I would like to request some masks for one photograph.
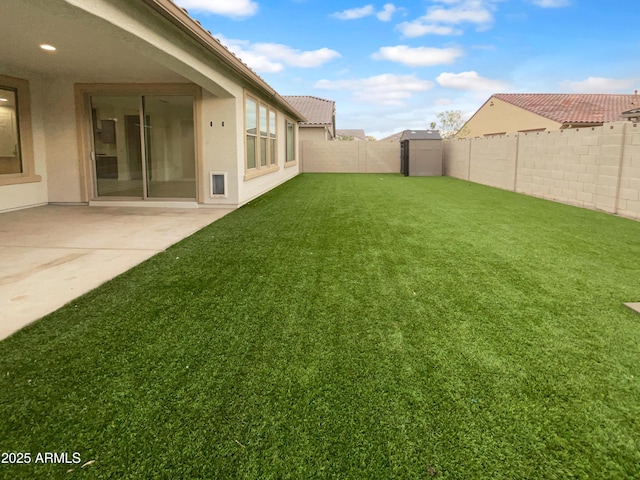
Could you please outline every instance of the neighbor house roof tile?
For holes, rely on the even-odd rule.
[[[341,130],[336,130],[336,134],[339,136],[354,137],[354,139],[365,140],[366,140],[366,135],[364,130],[360,129],[339,129]]]
[[[494,97],[539,115],[564,124],[577,123],[600,123],[623,120],[622,112],[640,106],[640,97],[636,95],[612,94],[495,94]]]
[[[282,97],[298,111],[307,118],[307,122],[301,122],[301,125],[332,125],[335,109],[335,103],[334,101],[312,96],[290,96],[286,95]]]

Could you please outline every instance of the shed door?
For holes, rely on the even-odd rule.
[[[405,176],[409,176],[409,140],[404,140],[400,142],[401,144],[401,162],[400,173]]]

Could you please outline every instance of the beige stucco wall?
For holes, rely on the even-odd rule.
[[[196,132],[197,150],[200,155],[197,170],[201,204],[239,205],[298,174],[300,161],[285,164],[285,115],[278,109],[278,170],[256,178],[245,179],[244,95],[246,90],[259,97],[254,88],[226,67],[213,62],[205,50],[182,34],[168,30],[163,19],[156,15],[142,14],[149,11],[138,3],[124,0],[97,0],[90,2],[78,0],[56,0],[59,5],[49,5],[54,10],[65,4],[65,15],[104,37],[113,38],[115,44],[102,47],[117,54],[117,45],[126,45],[156,64],[155,76],[166,69],[168,82],[182,81],[202,86],[202,100],[196,111],[200,125]],[[101,70],[99,65],[87,65],[86,75],[67,76],[47,72],[41,75],[31,74],[27,70],[13,71],[3,65],[0,73],[30,80],[32,93],[32,117],[36,174],[43,176],[41,183],[0,186],[0,211],[51,202],[60,203],[77,203],[91,200],[91,159],[88,147],[79,149],[79,144],[89,144],[90,127],[79,137],[76,109],[88,112],[83,99],[76,96],[76,84],[88,85],[133,83],[140,86],[140,93],[144,93],[146,83],[158,83],[157,76],[147,81],[144,69],[113,72]],[[227,173],[227,195],[223,197],[210,195],[210,171]],[[88,126],[88,118],[82,118],[83,125]],[[270,98],[260,98],[268,104]]]
[[[242,115],[242,111],[238,112],[238,102],[236,98],[219,98],[204,89],[202,93],[201,124],[202,146],[202,170],[199,177],[200,187],[204,193],[203,204],[237,204],[239,197],[238,172],[240,167],[238,163],[238,142],[242,140],[242,127],[238,118],[238,114]],[[227,182],[226,197],[215,197],[211,195],[210,172],[225,173]]]
[[[326,128],[323,126],[310,127],[308,126],[302,126],[299,130],[300,141],[306,141],[304,140],[315,141],[329,141],[328,136]]]
[[[629,122],[616,122],[597,127],[512,135],[503,137],[450,140],[445,142],[445,173],[450,176],[569,204],[618,214],[631,218],[640,219],[640,126]]]
[[[461,138],[480,137],[504,132],[507,133],[514,133],[520,131],[539,129],[556,130],[560,128],[561,124],[523,109],[515,106],[492,96],[473,116],[465,125],[456,137]]]
[[[83,188],[80,171],[82,161],[88,162],[90,157],[79,158],[78,142],[74,93],[74,82],[67,78],[47,78],[47,95],[44,101],[44,132],[46,140],[46,150],[49,194],[48,201],[54,203],[79,203],[84,201],[82,194]]]
[[[337,141],[327,142],[306,140],[301,143],[302,155],[304,160],[303,167],[303,172],[366,173],[398,173],[400,169],[400,142],[371,142]]]

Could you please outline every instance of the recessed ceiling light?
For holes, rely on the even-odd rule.
[[[8,99],[4,98],[0,98],[0,102],[8,102]]]
[[[56,47],[53,46],[48,44],[42,44],[41,43],[40,48],[47,51],[56,51]]]

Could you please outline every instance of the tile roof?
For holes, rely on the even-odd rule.
[[[624,111],[640,107],[640,97],[636,95],[612,94],[495,94],[494,97],[539,115],[561,123],[600,123],[624,120],[621,115]]]
[[[360,129],[339,129],[341,130],[336,130],[336,135],[340,136],[353,137],[356,139],[362,140],[366,140],[366,135],[364,130]]]
[[[283,98],[306,118],[307,122],[301,122],[300,125],[332,125],[335,111],[335,101],[312,96],[293,96],[283,95]]]

